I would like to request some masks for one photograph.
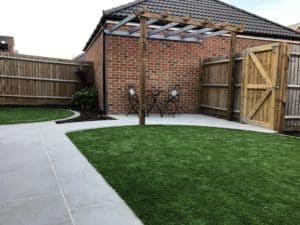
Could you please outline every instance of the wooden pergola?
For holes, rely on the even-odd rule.
[[[215,23],[209,19],[195,19],[191,16],[181,17],[172,16],[169,12],[158,13],[148,12],[146,5],[144,8],[136,11],[109,29],[104,30],[106,34],[116,35],[136,37],[140,37],[140,62],[141,66],[140,77],[140,96],[139,119],[139,125],[145,125],[146,101],[146,46],[147,38],[155,39],[170,40],[185,42],[200,42],[204,39],[231,33],[230,42],[230,55],[228,71],[228,80],[229,86],[228,93],[228,113],[227,118],[231,120],[232,114],[232,107],[233,101],[232,97],[233,87],[233,81],[232,77],[234,69],[234,57],[236,53],[236,37],[238,32],[240,33],[244,31],[244,26],[235,26],[231,25],[227,22],[219,23]],[[139,19],[140,25],[136,27],[128,29],[127,31],[120,31],[119,29],[129,23],[128,22]],[[156,23],[165,24],[160,26],[159,28],[151,29],[147,27]],[[173,30],[169,30],[173,28]]]

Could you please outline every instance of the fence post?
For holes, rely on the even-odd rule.
[[[201,58],[199,66],[199,110],[201,114],[202,112],[202,106],[201,106],[203,103],[203,82],[204,70],[204,66],[203,62],[204,62]]]
[[[247,56],[246,50],[244,50],[243,53],[242,70],[241,92],[240,101],[240,121],[241,123],[245,123],[246,110],[247,90],[245,87],[246,84],[244,83],[247,81],[248,77],[246,75]]]
[[[237,37],[237,36],[236,32],[231,32],[230,43],[230,52],[228,68],[228,90],[227,109],[227,120],[231,120],[232,119],[233,111],[233,102],[234,94],[233,96],[234,86],[234,81],[233,76],[235,64],[236,45]]]
[[[275,128],[279,133],[283,133],[285,129],[285,117],[286,99],[286,95],[288,78],[289,58],[290,50],[290,46],[286,43],[285,43],[281,45],[280,53],[279,57],[280,57],[279,61],[279,65],[280,67],[278,73],[279,78],[278,102],[279,106],[278,107],[279,109],[276,117],[278,118],[275,124]]]

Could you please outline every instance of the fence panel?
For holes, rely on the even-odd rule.
[[[275,126],[275,129],[282,131],[296,130],[300,131],[300,45],[292,45],[289,60],[288,68],[286,70],[286,55],[282,55],[282,50],[279,55],[278,66],[278,81],[275,89],[283,89],[285,94],[285,84],[283,88],[281,81],[287,79],[286,93],[284,99],[278,94],[276,98],[275,112],[275,116],[274,125],[272,122],[272,127]],[[222,56],[202,60],[202,64],[201,83],[200,87],[201,97],[201,112],[208,115],[224,118],[226,118],[227,111],[228,91],[228,57]],[[245,103],[242,97],[242,90],[241,90],[244,77],[243,67],[245,67],[245,63],[243,57],[237,54],[236,58],[234,76],[234,100],[233,105],[234,119],[241,120],[241,109]],[[271,60],[275,50],[275,46],[286,46],[283,44],[278,44],[274,43],[272,48],[268,45],[256,47],[257,50],[262,49],[262,53],[265,57],[259,58],[266,68],[271,64]],[[271,104],[264,104],[265,108],[262,113],[255,115],[265,114],[265,119],[273,116],[268,110],[272,107]],[[248,81],[250,88],[256,87],[263,89],[264,87],[257,84],[263,83],[254,80]],[[285,114],[281,118],[280,114],[279,105],[285,101]],[[255,97],[251,97],[251,100],[258,101],[260,94]],[[252,66],[250,71],[254,73],[257,69]],[[279,127],[276,125],[283,123],[283,128]],[[268,56],[267,54],[269,50],[270,54]],[[284,109],[281,113],[284,114]]]
[[[201,88],[201,111],[205,114],[225,118],[227,113],[228,95],[228,67],[229,61],[228,57],[220,56],[204,60],[202,63]],[[237,54],[235,62],[235,69],[233,78],[234,80],[234,88],[233,115],[234,119],[238,120],[240,116],[240,99],[241,95],[242,73],[242,59],[244,58]]]
[[[289,66],[288,73],[288,81],[286,97],[286,105],[285,122],[285,126],[286,130],[300,130],[300,46],[298,45],[294,45],[290,48],[292,49],[290,56]]]
[[[57,59],[16,54],[8,54],[0,53],[0,105],[29,105],[52,104],[58,105],[65,104],[69,104],[72,96],[76,90],[78,84],[80,83],[80,79],[77,73],[80,70],[87,72],[88,76],[92,76],[93,71],[93,67],[91,63],[83,62],[77,62],[70,60]]]

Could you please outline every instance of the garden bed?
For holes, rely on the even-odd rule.
[[[284,134],[289,136],[300,137],[300,132],[299,131],[295,131],[293,132],[285,132]]]
[[[82,111],[81,113],[80,111],[80,116],[73,118],[64,120],[60,120],[55,123],[60,124],[69,123],[80,122],[94,121],[109,120],[114,120],[114,118],[104,115],[101,113],[97,111]]]

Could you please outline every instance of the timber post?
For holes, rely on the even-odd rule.
[[[236,32],[231,32],[230,41],[230,52],[228,68],[228,91],[227,110],[227,117],[226,115],[227,120],[231,120],[233,116],[233,110],[234,86],[234,80],[233,76],[235,67],[235,63],[236,47],[237,36]]]
[[[279,76],[280,78],[278,86],[280,87],[278,93],[279,97],[278,98],[279,104],[278,109],[279,109],[277,113],[278,118],[275,124],[275,128],[279,133],[283,133],[285,130],[285,119],[286,107],[286,103],[287,95],[286,97],[288,82],[288,76],[289,62],[290,58],[291,48],[287,43],[283,43],[281,47],[280,59],[280,63]]]
[[[147,18],[141,16],[140,21],[140,70],[140,79],[139,84],[140,96],[139,115],[139,125],[145,125],[146,104],[146,47],[147,31],[146,26]]]

